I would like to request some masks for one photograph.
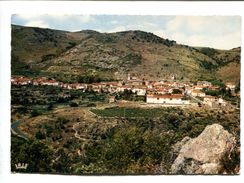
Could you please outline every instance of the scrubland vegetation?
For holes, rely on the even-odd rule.
[[[173,145],[187,136],[192,138],[198,136],[206,126],[215,123],[219,123],[232,134],[234,134],[237,140],[237,145],[231,157],[223,158],[222,162],[226,171],[232,171],[234,167],[239,166],[238,151],[240,144],[240,110],[235,110],[229,111],[205,109],[192,109],[188,108],[184,109],[171,107],[167,108],[154,108],[150,109],[117,107],[101,109],[90,110],[98,116],[86,121],[88,137],[81,129],[77,128],[78,134],[84,139],[75,138],[75,131],[72,127],[75,123],[83,122],[81,118],[65,116],[58,117],[55,111],[60,105],[69,107],[70,101],[76,101],[78,106],[77,111],[79,111],[81,104],[77,101],[88,100],[93,102],[104,101],[104,95],[100,94],[92,93],[84,95],[82,92],[69,91],[69,100],[62,103],[57,102],[58,98],[55,91],[50,93],[51,88],[47,87],[44,91],[40,90],[36,97],[31,96],[36,92],[31,93],[25,88],[24,96],[28,95],[23,102],[16,96],[12,98],[12,106],[26,105],[27,109],[23,114],[21,108],[14,108],[12,115],[13,117],[20,113],[29,118],[29,121],[41,120],[41,123],[26,124],[27,126],[22,125],[22,129],[28,134],[28,140],[12,135],[11,142],[11,165],[12,171],[43,173],[80,174],[169,174],[171,165],[177,156],[172,149]],[[28,170],[16,170],[14,164],[18,162],[29,163]],[[37,109],[38,114],[33,112],[35,105],[41,106],[45,106],[43,110]],[[40,104],[34,98],[40,98],[47,103]],[[52,99],[52,101],[44,100],[45,97]],[[84,107],[82,110],[87,110],[90,108]],[[15,88],[14,92],[20,90]],[[53,106],[49,105],[51,101]],[[76,116],[82,116],[80,113]],[[116,125],[109,125],[112,123]]]

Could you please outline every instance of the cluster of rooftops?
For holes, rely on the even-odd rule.
[[[11,81],[12,85],[37,85],[44,86],[44,85],[61,87],[65,89],[88,90],[92,90],[98,92],[104,92],[109,93],[112,95],[120,92],[124,92],[125,90],[129,90],[133,93],[139,96],[146,96],[147,103],[167,103],[169,99],[170,101],[168,102],[179,101],[180,104],[182,100],[185,96],[202,97],[207,99],[210,98],[214,98],[214,97],[206,95],[203,91],[204,88],[208,90],[220,90],[219,86],[213,86],[210,82],[206,81],[199,81],[196,83],[191,82],[169,81],[151,81],[141,80],[134,78],[129,78],[125,81],[103,82],[87,84],[85,83],[65,83],[57,81],[55,79],[43,77],[35,78],[29,78],[22,76],[12,76]],[[235,84],[231,83],[226,83],[226,87],[232,90],[235,89]]]

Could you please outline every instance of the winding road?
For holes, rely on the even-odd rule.
[[[23,138],[27,140],[28,140],[28,138],[23,132],[18,129],[18,126],[23,122],[19,121],[15,121],[17,122],[13,122],[11,125],[11,132],[19,137]]]

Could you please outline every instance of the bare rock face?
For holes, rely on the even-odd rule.
[[[178,156],[171,167],[171,172],[174,174],[218,174],[221,167],[220,163],[220,159],[222,158],[224,154],[231,152],[234,147],[236,142],[234,136],[224,129],[221,125],[217,124],[212,124],[214,125],[207,126],[204,130],[197,138],[191,139],[189,137],[185,138],[180,142],[176,143],[173,148],[176,152],[180,152]]]

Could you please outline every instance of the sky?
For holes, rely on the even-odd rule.
[[[71,15],[49,14],[36,15],[26,14],[16,14],[12,16],[11,24],[35,27],[47,28],[71,31],[77,31],[89,29],[95,30],[101,32],[116,32],[130,30],[140,30],[153,33],[166,39],[174,40],[178,43],[193,46],[208,47],[220,49],[229,49],[241,46],[241,16],[181,16],[135,15]]]

